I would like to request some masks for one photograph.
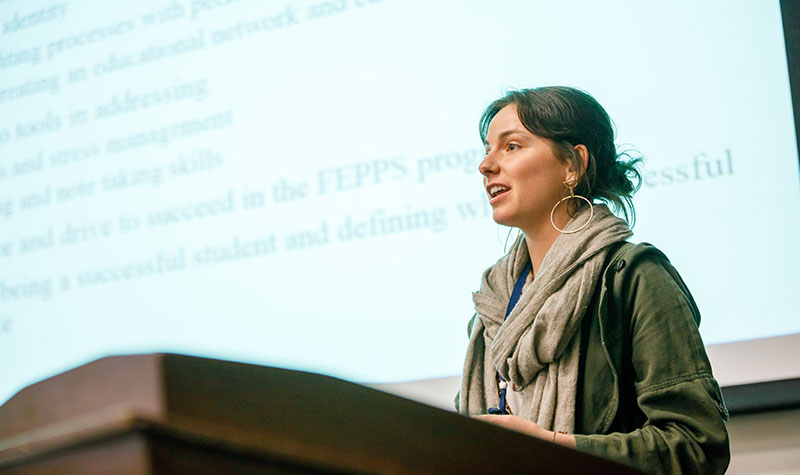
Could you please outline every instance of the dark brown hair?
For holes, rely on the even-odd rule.
[[[519,119],[528,131],[538,136],[549,139],[553,142],[553,151],[557,158],[571,164],[573,170],[578,172],[579,179],[574,192],[587,198],[591,201],[601,200],[610,205],[615,212],[621,212],[632,225],[635,221],[635,212],[631,197],[641,186],[641,175],[636,167],[642,157],[633,158],[628,152],[618,153],[614,141],[614,130],[612,122],[604,108],[589,93],[570,87],[552,86],[529,89],[513,90],[490,104],[482,115],[479,125],[481,140],[485,142],[490,122],[501,109],[512,104],[516,106]],[[589,151],[586,169],[574,147],[583,144]]]

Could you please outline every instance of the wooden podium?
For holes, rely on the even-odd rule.
[[[0,407],[0,473],[128,473],[135,474],[170,473],[485,473],[640,473],[632,468],[353,383],[311,373],[171,354],[106,357],[27,387]]]

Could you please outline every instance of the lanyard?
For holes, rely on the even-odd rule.
[[[533,270],[530,261],[517,280],[509,300],[504,320],[505,321],[513,310],[521,295],[523,287],[528,275]],[[488,409],[488,414],[509,414],[506,410],[507,405],[506,400],[506,396],[508,384],[498,373],[500,392],[500,400],[499,407],[493,407]]]

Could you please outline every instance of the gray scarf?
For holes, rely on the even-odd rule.
[[[524,239],[518,239],[511,251],[483,274],[480,291],[473,294],[477,318],[473,319],[471,335],[462,376],[459,409],[464,414],[481,414],[499,403],[496,373],[517,387],[524,401],[523,407],[513,408],[516,415],[535,422],[546,430],[574,431],[575,410],[580,344],[580,323],[589,305],[611,244],[627,239],[632,233],[625,221],[613,215],[604,204],[594,204],[594,218],[588,226],[575,234],[560,234],[547,253],[533,282],[525,288],[512,312],[504,323],[505,313],[514,284],[530,260]],[[586,207],[565,225],[564,231],[576,229],[586,221],[589,211]]]

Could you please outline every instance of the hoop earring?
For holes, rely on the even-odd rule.
[[[550,218],[552,226],[560,233],[567,234],[577,233],[583,229],[591,222],[593,215],[593,205],[590,200],[583,196],[574,194],[574,187],[565,182],[564,185],[569,189],[569,196],[564,197],[555,204],[551,211]],[[554,213],[559,204],[565,201],[573,198],[580,199],[589,204],[590,208],[590,215],[587,221],[581,226],[575,230],[565,231],[557,227],[554,222]]]

